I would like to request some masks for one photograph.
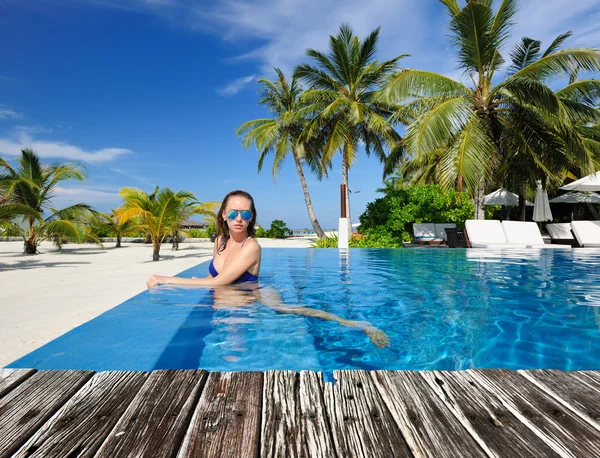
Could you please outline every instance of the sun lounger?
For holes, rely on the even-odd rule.
[[[433,241],[441,241],[438,235],[437,237],[435,224],[431,223],[414,223],[413,226],[414,239],[416,243],[429,243]]]
[[[581,247],[593,247],[600,248],[600,221],[571,221],[571,227],[577,241]]]
[[[560,244],[574,246],[578,246],[578,245],[571,230],[571,223],[554,223],[552,224],[547,224],[546,229],[551,238],[552,244]]]
[[[502,225],[506,238],[509,243],[520,244],[526,245],[527,248],[558,249],[568,249],[571,247],[567,245],[549,244],[545,244],[536,222],[516,221],[503,221]]]
[[[444,241],[447,241],[446,229],[449,228],[456,228],[456,225],[453,223],[436,223],[435,226],[436,236]]]
[[[465,223],[465,227],[471,247],[476,248],[526,248],[526,244],[517,244],[509,243],[507,239],[501,224],[499,220],[467,220]]]

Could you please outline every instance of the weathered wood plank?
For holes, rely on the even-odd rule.
[[[147,378],[148,374],[141,372],[103,372],[97,374],[84,386],[15,454],[13,458],[27,458],[57,456],[76,456],[80,458],[95,456],[96,452],[116,423],[124,412]]]
[[[110,433],[96,456],[105,458],[126,457],[175,457],[207,376],[207,371],[160,371],[152,372],[130,405]]]
[[[10,456],[20,447],[57,411],[92,377],[93,371],[38,371],[0,399],[0,458]]]
[[[264,375],[262,416],[261,433],[261,456],[266,457],[296,458],[305,457],[316,458],[320,457],[327,458],[336,457],[325,411],[323,396],[323,381],[320,374],[304,371],[301,375],[294,371],[267,371]]]
[[[11,368],[3,369],[0,368],[0,398],[17,386],[23,381],[35,373],[37,371],[34,369],[9,369]]]
[[[224,373],[212,372],[209,376],[201,397],[195,410],[180,451],[177,457],[240,457],[255,458],[259,452],[263,374],[259,372],[234,372]]]
[[[335,385],[328,382],[325,386],[325,402],[332,429],[332,433],[338,456],[345,457],[410,457],[411,453],[384,402],[367,372],[363,371],[334,371]]]
[[[303,457],[318,458],[335,458],[336,455],[330,428],[330,422],[326,410],[324,398],[324,382],[321,374],[310,371],[302,371],[300,374],[300,392],[301,424],[301,436],[303,443]]]
[[[555,370],[527,370],[518,372],[537,385],[568,408],[574,409],[575,413],[579,415],[596,429],[600,429],[600,381],[594,378],[595,373],[577,372],[566,372]]]
[[[531,430],[527,427],[497,399],[481,387],[463,371],[424,371],[419,373],[429,384],[431,388],[448,407],[460,422],[469,430],[476,433],[471,433],[484,449],[488,449],[491,456],[521,457],[542,458],[559,456],[557,452],[550,447]]]
[[[479,437],[477,441],[471,436],[478,436],[471,427],[469,433],[431,388],[425,379],[416,372],[406,371],[374,371],[371,375],[386,405],[403,434],[410,449],[415,457],[454,457],[459,454],[463,457],[480,457],[493,456]]]
[[[264,373],[262,414],[261,427],[261,456],[265,457],[292,458],[299,458],[301,454],[301,449],[299,419],[300,410],[297,390],[298,374],[292,371],[268,371]]]
[[[483,387],[498,398],[504,406],[535,432],[540,430],[543,434],[542,438],[556,451],[563,456],[584,457],[597,457],[600,449],[600,432],[545,393],[538,387],[524,377],[513,371],[493,369],[486,370],[469,370],[469,374]]]

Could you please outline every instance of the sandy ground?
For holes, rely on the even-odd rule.
[[[22,242],[0,242],[0,368],[141,292],[145,289],[145,282],[150,274],[173,275],[209,259],[212,253],[212,244],[208,241],[195,243],[181,243],[179,251],[170,251],[170,243],[162,246],[160,263],[152,262],[152,246],[140,244],[124,244],[122,248],[116,249],[113,243],[107,243],[103,249],[95,245],[66,245],[60,251],[47,242],[40,246],[41,255],[29,256],[22,254]],[[259,239],[262,247],[308,248],[313,240],[304,238],[281,240]]]

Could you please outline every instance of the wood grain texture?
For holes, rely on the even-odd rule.
[[[93,372],[87,371],[38,371],[0,399],[0,458],[9,457],[19,448],[53,415],[92,377]]]
[[[497,399],[485,390],[464,371],[423,371],[418,374],[428,382],[430,387],[448,407],[456,417],[467,429],[474,432],[473,436],[484,450],[491,456],[546,458],[554,457],[559,455],[514,415]]]
[[[336,454],[331,431],[330,421],[326,409],[324,397],[324,382],[321,374],[310,371],[302,371],[300,374],[300,391],[299,395],[300,399],[301,419],[301,439],[303,443],[303,457],[320,458],[335,458]]]
[[[336,456],[330,431],[323,398],[323,379],[319,373],[304,371],[300,374],[293,371],[267,371],[264,378],[261,435],[261,457],[297,458],[302,457],[321,458],[331,458]]]
[[[324,397],[328,415],[331,423],[332,433],[338,456],[345,457],[409,457],[411,454],[392,416],[386,407],[373,382],[368,373],[364,371],[334,371],[335,384],[326,383]]]
[[[174,457],[180,446],[195,406],[207,376],[207,371],[161,371],[152,372],[127,409],[110,433],[96,456],[105,458],[126,457]]]
[[[97,374],[85,385],[15,454],[13,458],[24,458],[64,456],[93,457],[112,429],[124,412],[147,378],[148,374],[141,372],[103,372]]]
[[[35,373],[37,371],[34,369],[9,369],[11,368],[3,369],[0,368],[0,398],[17,386],[23,381]]]
[[[259,446],[261,421],[263,374],[259,372],[234,372],[224,373],[212,372],[209,376],[201,397],[195,410],[192,419],[181,448],[178,457],[228,457],[255,458],[259,452]]]
[[[431,388],[425,379],[416,372],[406,371],[374,371],[371,375],[386,405],[400,429],[413,455],[418,458],[425,457],[438,457],[443,458],[454,457],[459,454],[464,457],[485,457],[490,455],[479,444],[485,446],[481,440],[477,441],[473,438],[476,434],[473,430],[469,433]]]
[[[503,405],[535,432],[542,432],[541,436],[550,447],[563,456],[580,457],[597,457],[600,449],[600,432],[591,426],[585,421],[567,409],[526,378],[513,371],[493,369],[468,371],[470,376],[485,389],[498,398]]]
[[[299,374],[292,371],[266,371],[264,374],[261,431],[261,457],[298,458],[302,456],[300,436],[300,409],[298,395]]]
[[[600,429],[600,379],[595,378],[597,374],[590,372],[566,372],[555,370],[529,370],[525,371],[519,371],[520,374],[537,384],[540,388],[563,404],[568,408],[575,409],[574,412],[580,416],[596,429]]]

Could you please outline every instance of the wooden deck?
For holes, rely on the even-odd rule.
[[[600,457],[600,372],[475,370],[455,372],[363,371],[335,371],[335,383],[325,383],[318,373],[281,371],[223,373],[202,371],[106,372],[0,369],[0,457],[273,457],[519,457]]]

